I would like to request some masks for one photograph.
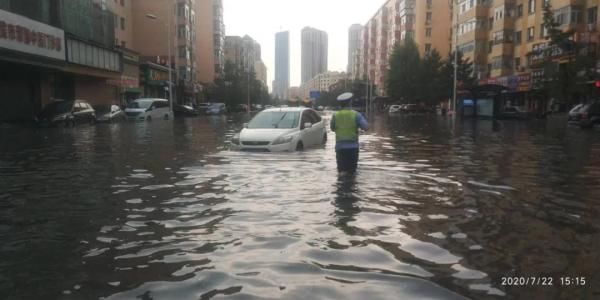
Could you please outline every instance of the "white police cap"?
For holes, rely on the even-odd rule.
[[[347,101],[352,99],[353,98],[353,94],[349,92],[345,93],[344,93],[338,96],[337,101]]]

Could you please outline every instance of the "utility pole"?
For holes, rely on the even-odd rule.
[[[173,87],[172,62],[172,55],[171,48],[173,45],[172,36],[171,34],[172,16],[175,12],[173,7],[175,6],[169,5],[167,23],[165,24],[167,27],[167,38],[168,66],[167,64],[168,70],[168,78],[169,82],[168,83],[169,99],[170,112],[173,117],[173,98],[172,91]],[[157,20],[158,18],[155,14],[146,14],[146,17],[153,20]],[[171,0],[168,4],[172,4]]]
[[[453,91],[452,104],[453,118],[456,114],[457,98],[457,87],[458,65],[458,5],[457,0],[453,2],[453,17],[454,39],[454,62]]]
[[[247,111],[249,114],[251,110],[250,105],[250,71],[249,52],[248,50],[250,49],[247,49],[247,53],[246,55],[247,61],[246,65],[247,63]]]
[[[368,115],[368,105],[367,105],[369,97],[369,90],[370,92],[369,85],[370,84],[369,75],[367,71],[366,86],[365,97],[365,101],[366,111]]]

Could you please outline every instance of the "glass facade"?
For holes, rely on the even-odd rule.
[[[41,1],[39,0],[0,0],[0,9],[12,12],[16,14],[21,15],[40,22],[56,26],[55,18],[53,18],[52,7],[56,7],[56,2],[52,0]]]
[[[61,14],[61,23],[63,28],[66,32],[71,33],[82,39],[96,42],[110,48],[114,44],[115,36],[115,18],[113,13],[102,8],[100,4],[95,3],[91,0],[60,0]]]

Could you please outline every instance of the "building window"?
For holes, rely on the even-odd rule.
[[[427,12],[426,15],[426,22],[427,24],[431,23],[432,19],[432,14],[431,12]]]
[[[518,18],[523,16],[523,4],[519,4],[517,7],[516,13],[516,17]]]
[[[527,30],[527,41],[532,41],[534,39],[535,31],[535,27],[529,27]]]
[[[521,59],[520,57],[516,57],[514,63],[515,70],[517,70],[518,71],[521,66]]]
[[[596,24],[597,22],[597,7],[592,7],[587,9],[587,24]]]
[[[496,22],[502,19],[503,19],[504,15],[505,6],[503,5],[496,8],[495,7],[494,14],[494,21],[496,21]]]
[[[184,46],[180,46],[178,49],[180,59],[181,58],[185,58],[186,56],[186,47]]]
[[[514,34],[515,33],[511,30],[500,30],[502,31],[497,31],[492,34],[494,44],[511,43],[513,42]]]
[[[521,44],[522,40],[522,33],[521,31],[517,31],[516,33],[515,31],[515,36],[514,41],[516,45],[517,45]]]
[[[121,17],[120,20],[120,25],[122,30],[125,30],[125,18]]]
[[[530,15],[535,13],[536,9],[535,10],[536,1],[534,0],[529,0],[528,5],[528,12]]]
[[[427,5],[427,8],[430,9],[431,9],[432,5],[432,0],[428,0],[426,1]]]
[[[541,25],[543,26],[540,27],[540,38],[544,38],[548,35],[548,31],[546,27],[546,26]]]
[[[126,48],[126,41],[121,41],[121,46],[122,48]]]
[[[431,52],[431,44],[427,43],[426,45],[425,43],[425,53],[428,54]]]
[[[186,80],[187,78],[187,68],[185,66],[181,66],[180,68],[179,66],[179,75],[180,79]]]
[[[426,37],[431,37],[432,33],[432,28],[426,28]]]
[[[185,16],[186,4],[184,3],[178,3],[177,10],[177,14],[179,17],[183,17]]]
[[[121,6],[125,6],[125,0],[120,0],[120,4]]]
[[[492,57],[492,70],[505,69],[512,69],[513,67],[513,59],[509,57],[503,56]]]

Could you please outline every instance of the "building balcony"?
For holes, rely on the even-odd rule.
[[[494,22],[491,30],[492,32],[502,30],[514,30],[515,26],[515,21],[516,19],[512,17],[504,17],[502,20]]]
[[[489,31],[488,31],[484,29],[477,29],[463,34],[458,37],[458,43],[459,45],[467,43],[472,41],[479,40],[487,40]]]
[[[489,6],[477,5],[475,8],[468,11],[461,15],[459,15],[458,19],[459,23],[470,20],[474,18],[485,18],[487,19],[489,15]]]
[[[492,52],[488,54],[492,57],[501,56],[513,56],[514,54],[514,48],[515,48],[513,43],[503,43],[499,44],[495,44],[492,48]]]
[[[501,77],[505,76],[514,75],[515,71],[513,68],[501,68],[503,69],[499,69],[491,70],[490,75],[491,78]]]

